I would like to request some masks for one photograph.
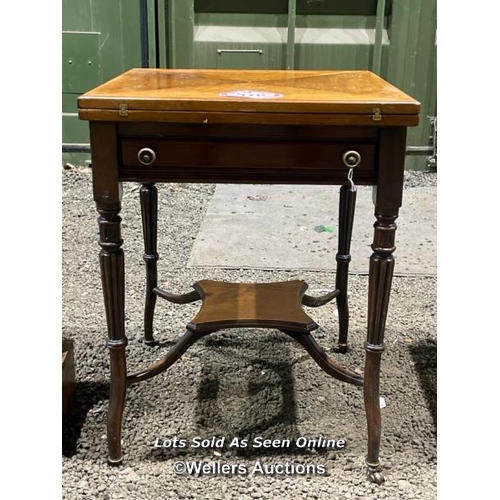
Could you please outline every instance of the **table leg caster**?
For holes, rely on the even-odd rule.
[[[347,353],[349,349],[349,345],[346,343],[339,343],[338,346],[338,352],[342,354],[346,354]]]
[[[385,480],[385,479],[383,475],[380,471],[380,467],[379,465],[375,466],[368,465],[368,477],[369,481],[378,485],[381,485]]]
[[[122,465],[123,461],[123,456],[118,459],[114,459],[108,458],[108,464],[112,466],[117,466]]]

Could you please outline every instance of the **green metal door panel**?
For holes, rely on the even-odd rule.
[[[167,45],[166,51],[168,55],[167,59],[169,67],[176,68],[192,68],[194,60],[193,48],[194,38],[194,7],[193,0],[169,0],[168,5],[167,18],[168,26],[165,31],[169,34],[166,41]],[[160,45],[160,51],[162,50]]]
[[[73,144],[77,143],[81,144],[89,142],[89,130],[88,123],[78,119],[78,115],[63,113],[62,118],[62,144]]]
[[[62,144],[75,143],[87,143],[89,139],[88,124],[78,119],[76,98],[82,93],[98,85],[102,80],[100,68],[99,46],[100,34],[93,32],[63,32],[62,38]],[[66,156],[65,161],[70,161]]]
[[[74,113],[76,114],[78,110],[77,106],[77,102],[73,94],[62,93],[62,109],[63,113]]]
[[[168,67],[170,64],[170,57],[171,59],[170,49],[172,42],[169,37],[169,33],[168,29],[170,12],[169,9],[175,9],[172,3],[165,0],[148,0],[149,5],[154,4],[152,21],[148,26],[152,27],[155,26],[155,29],[150,29],[150,35],[153,34],[154,38],[151,45],[156,47],[155,60],[154,67]]]
[[[219,67],[280,68],[293,67],[297,69],[328,68],[351,69],[369,69],[373,63],[373,42],[375,35],[377,0],[364,0],[355,3],[344,1],[319,5],[298,0],[297,9],[304,14],[296,16],[296,36],[290,36],[286,26],[293,28],[294,24],[286,14],[288,6],[294,4],[288,0],[272,2],[257,2],[213,0],[183,0],[182,12],[174,17],[173,13],[178,13],[180,0],[172,0],[170,7],[170,19],[177,21],[169,25],[171,48],[170,67]],[[337,30],[337,36],[347,38],[347,42],[325,43],[302,43],[309,30],[324,38],[333,29]],[[264,57],[245,55],[238,62],[234,55],[221,55],[217,50],[228,50],[261,49]],[[383,68],[387,68],[387,54],[384,46]],[[392,2],[387,0],[384,8],[387,12]],[[351,38],[361,38],[360,43],[352,42]],[[319,15],[336,11],[336,15]],[[385,31],[385,44],[387,44],[387,35]]]
[[[141,66],[141,31],[139,2],[120,2],[97,0],[63,0],[62,17],[63,32],[80,32],[74,40],[71,36],[63,35],[62,48],[63,52],[69,50],[68,45],[73,49],[78,48],[78,43],[92,43],[85,41],[84,36],[99,34],[98,45],[95,52],[101,62],[100,68],[96,72],[97,83],[103,83],[128,69]],[[82,47],[82,51],[88,49]]]
[[[299,69],[313,70],[324,69],[332,69],[357,70],[370,68],[374,50],[372,45],[349,45],[333,44],[329,45],[323,44],[297,44],[295,51],[295,67]],[[387,67],[388,55],[388,48],[384,47],[382,53],[382,71]]]
[[[311,70],[322,69],[343,69],[348,70],[363,69],[368,67],[370,57],[370,46],[323,45],[317,44],[298,44],[296,47],[296,68]]]
[[[88,123],[78,120],[76,108],[76,100],[79,95],[131,68],[141,66],[141,31],[139,2],[119,2],[99,0],[62,0],[62,54],[63,58],[62,85],[63,96],[62,109],[62,136],[63,144],[88,143]],[[79,157],[83,155],[64,154],[62,160]]]
[[[102,63],[102,82],[106,81],[133,67],[141,67],[140,10],[137,2],[114,2],[93,0],[93,24],[95,31],[102,32],[99,50]]]
[[[62,95],[62,107],[63,119],[66,115],[66,117],[71,116],[77,117],[78,113],[77,102],[74,94],[64,93]],[[64,129],[63,132],[64,134]]]
[[[98,51],[99,47],[99,33],[83,32],[62,32],[62,92],[77,94],[82,93],[96,86],[101,82],[100,59]]]
[[[408,130],[408,147],[421,148],[429,147],[429,139],[431,133],[429,116],[436,116],[436,83],[437,79],[436,60],[436,0],[414,0],[410,2],[399,0],[394,0],[390,28],[391,44],[386,79],[411,95],[421,102],[421,118],[419,126]],[[421,154],[407,158],[407,167],[414,169],[425,169],[427,165],[427,154]]]
[[[420,127],[411,130],[408,137],[409,143],[417,145],[424,144],[428,144],[430,133],[431,135],[429,116],[436,116],[436,93],[430,90],[435,88],[437,72],[436,65],[436,47],[435,43],[436,21],[436,0],[422,0],[418,28],[418,43],[413,63],[415,68],[412,84],[412,93],[421,103],[421,107],[422,111],[421,115],[422,123]],[[422,164],[422,168],[426,165]]]
[[[78,119],[76,96],[73,94],[62,94],[62,144],[89,144],[89,131],[88,122],[84,121]],[[63,163],[69,163],[75,165],[85,165],[90,159],[89,153],[63,153]]]
[[[127,69],[134,67],[141,67],[142,63],[141,36],[140,13],[139,2],[121,2],[121,7],[115,15],[119,13],[122,28],[121,33],[121,42],[118,43],[117,50],[121,55],[121,66],[120,73]],[[111,17],[111,20],[116,19],[116,17]],[[101,26],[101,31],[104,29]]]
[[[156,10],[156,0],[147,0],[147,18],[146,22],[148,27],[147,38],[147,44],[148,51],[147,55],[150,68],[151,67],[157,67],[156,60],[158,51],[157,42],[157,30],[154,28],[158,25],[164,24],[165,30],[169,23],[169,20],[167,16],[161,17],[157,17]],[[163,39],[166,43],[170,43],[166,34]],[[167,60],[166,66],[168,66],[168,62]]]
[[[62,0],[62,27],[64,31],[93,31],[92,26],[92,0]]]

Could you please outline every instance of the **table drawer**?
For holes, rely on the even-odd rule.
[[[189,181],[194,179],[212,182],[288,182],[283,179],[279,181],[280,176],[292,182],[325,183],[345,179],[348,169],[343,160],[343,155],[348,151],[356,151],[361,157],[359,164],[355,169],[355,180],[371,183],[375,177],[375,141],[344,140],[340,141],[298,140],[293,141],[273,140],[246,140],[242,139],[224,140],[170,139],[157,138],[131,139],[122,139],[121,148],[122,159],[121,180],[149,181],[153,176],[162,181]]]

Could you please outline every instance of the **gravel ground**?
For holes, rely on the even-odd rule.
[[[63,426],[62,482],[64,499],[118,499],[151,500],[170,498],[250,499],[255,498],[298,499],[435,499],[436,495],[436,277],[395,277],[386,330],[386,349],[382,362],[381,394],[385,397],[381,458],[386,481],[381,487],[368,482],[365,475],[366,426],[361,389],[328,378],[300,347],[278,332],[239,329],[220,332],[194,345],[173,368],[151,380],[136,385],[128,391],[123,428],[124,464],[115,468],[107,465],[106,426],[109,362],[104,342],[106,329],[98,267],[97,216],[92,198],[90,170],[71,167],[63,170],[63,336],[74,339],[77,388],[73,404]],[[159,184],[159,247],[160,251],[159,274],[162,286],[178,293],[190,290],[190,283],[202,278],[242,281],[273,281],[299,278],[307,280],[311,291],[333,287],[335,277],[330,273],[186,268],[186,263],[214,185]],[[126,325],[129,342],[127,358],[130,373],[144,367],[165,353],[197,310],[197,305],[176,305],[159,300],[155,324],[158,347],[148,347],[141,341],[144,276],[140,219],[137,184],[125,184],[122,216],[126,270]],[[350,278],[351,334],[352,349],[345,355],[338,355],[345,366],[363,369],[363,344],[366,328],[367,276],[355,275]],[[307,311],[322,326],[315,333],[318,342],[333,352],[337,329],[333,304]],[[175,474],[174,465],[177,461],[236,465],[245,470],[232,474]],[[407,172],[406,188],[436,185],[435,173]],[[347,442],[344,448],[301,447],[302,438],[315,439],[321,436]],[[252,470],[256,466],[278,466],[288,463],[296,467],[296,473],[263,474]],[[289,440],[276,449],[251,447],[257,438]],[[195,447],[198,438],[225,438],[224,446]],[[185,447],[154,448],[156,439],[187,442]],[[248,439],[249,447],[228,446],[234,438]],[[309,474],[300,473],[307,465]]]

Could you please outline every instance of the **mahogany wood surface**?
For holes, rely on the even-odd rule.
[[[307,332],[314,330],[319,326],[303,311],[301,304],[304,293],[308,286],[304,281],[298,280],[275,283],[232,283],[207,280],[202,280],[195,283],[193,287],[203,299],[202,307],[193,320],[189,322],[187,329],[193,331],[213,331],[225,328],[246,327],[253,327],[274,328],[283,330]]]
[[[197,124],[154,122],[143,122],[130,121],[117,123],[117,132],[120,138],[141,138],[200,139],[227,139],[244,137],[250,140],[262,139],[271,140],[292,140],[297,141],[310,139],[314,140],[340,140],[344,139],[369,140],[377,140],[380,127],[374,125],[368,126],[353,126],[323,125],[319,127],[312,127],[295,123],[280,125],[272,124],[268,126],[264,124],[220,124],[211,126],[210,124]]]
[[[125,333],[125,286],[123,242],[121,235],[121,210],[122,186],[118,179],[119,160],[117,146],[116,127],[115,123],[91,122],[90,127],[92,154],[92,168],[94,197],[98,214],[100,251],[99,255],[104,302],[108,332],[107,346],[110,352],[110,390],[107,426],[108,450],[108,460],[110,464],[120,464],[123,460],[121,443],[122,425],[126,394],[127,376],[125,348],[128,342]]]
[[[342,161],[342,156],[345,151],[356,149],[361,155],[361,163],[355,170],[355,182],[372,184],[376,181],[375,166],[376,141],[342,140],[271,140],[267,139],[251,140],[244,138],[200,140],[189,139],[179,140],[148,138],[146,139],[126,139],[121,142],[122,166],[120,170],[120,179],[125,181],[148,182],[154,180],[168,182],[214,182],[218,183],[237,182],[285,182],[311,184],[336,182],[345,178],[347,170]],[[156,158],[153,164],[145,166],[139,162],[138,153],[144,148],[149,148],[155,152]]]
[[[118,124],[119,149],[122,160],[119,173],[119,180],[145,183],[164,182],[261,183],[314,184],[341,184],[345,180],[348,170],[342,160],[343,152],[354,149],[361,154],[361,163],[355,168],[354,181],[359,184],[372,185],[377,181],[376,163],[377,145],[380,132],[379,127],[327,126],[306,127],[301,125],[198,125],[132,122]],[[156,158],[151,165],[142,165],[137,155],[144,148],[149,148],[155,152]]]
[[[157,189],[154,184],[146,184],[141,186],[140,191],[140,196],[144,246],[144,252],[143,257],[146,267],[146,287],[144,317],[144,334],[146,343],[150,344],[154,342],[153,329],[154,314],[157,294],[154,291],[157,286],[157,262],[159,258],[157,251],[157,222],[158,198]]]
[[[348,349],[349,310],[348,305],[348,274],[349,264],[351,260],[350,249],[353,227],[357,191],[348,183],[341,186],[339,195],[338,250],[336,257],[337,268],[336,269],[336,287],[340,292],[336,299],[339,321],[339,342],[338,340],[339,351],[345,353]]]
[[[349,141],[299,141],[291,143],[287,140],[275,141],[277,140],[253,141],[245,139],[225,140],[211,140],[131,139],[122,141],[122,159],[124,167],[143,167],[138,158],[139,151],[143,148],[148,147],[154,150],[157,157],[153,165],[157,166],[204,169],[210,169],[216,165],[221,168],[246,170],[250,168],[263,169],[317,170],[338,169],[346,170],[342,160],[342,154],[349,148],[358,150],[362,157],[362,162],[359,166],[359,170],[374,170],[375,142]]]

